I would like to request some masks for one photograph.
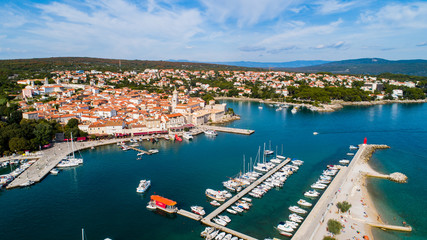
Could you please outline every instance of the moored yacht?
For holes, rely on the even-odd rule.
[[[311,205],[313,204],[303,199],[300,199],[297,203],[302,206],[309,207],[313,206]]]
[[[224,201],[226,200],[226,197],[224,193],[220,191],[216,191],[212,189],[206,189],[205,194],[208,197],[214,200],[223,202]]]
[[[289,210],[295,213],[303,214],[307,213],[307,211],[296,206],[293,206],[289,207]]]
[[[144,193],[151,185],[151,181],[149,180],[141,180],[136,190],[136,192],[140,193]]]
[[[190,209],[191,207],[191,211],[197,214],[202,216],[205,215],[205,212],[203,207],[199,206],[191,206]]]
[[[218,133],[214,130],[206,130],[204,131],[205,135],[212,136],[216,136],[217,134]]]
[[[350,163],[350,160],[344,159],[340,160],[339,159],[339,163],[345,165]]]
[[[306,192],[305,191],[304,196],[309,197],[317,197],[321,194],[315,190],[310,190]]]
[[[191,140],[193,139],[193,135],[192,137],[191,133],[187,132],[184,132],[182,136],[184,139]]]

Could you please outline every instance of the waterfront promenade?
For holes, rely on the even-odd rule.
[[[401,231],[410,231],[413,229],[409,226],[396,226],[384,224],[376,210],[367,192],[365,180],[366,172],[376,173],[366,162],[376,148],[385,148],[385,145],[370,145],[362,144],[350,163],[348,167],[341,169],[314,207],[292,239],[297,240],[301,239],[308,240],[312,239],[317,240],[323,239],[324,236],[331,236],[327,229],[327,224],[328,220],[333,219],[337,220],[343,225],[343,229],[340,234],[335,236],[338,239],[350,239],[357,238],[362,239],[364,235],[373,239],[370,227],[378,227],[383,229],[387,229]],[[344,201],[349,202],[352,206],[349,211],[345,213],[341,213],[336,206],[338,202]]]

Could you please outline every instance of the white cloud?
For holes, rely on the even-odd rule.
[[[422,42],[416,45],[416,46],[420,47],[427,46],[427,42]]]
[[[401,4],[395,4],[395,3],[385,6],[376,12],[370,11],[363,12],[360,16],[359,23],[368,24],[368,27],[377,28],[388,28],[386,29],[395,28],[427,28],[427,2],[413,2],[415,3]]]
[[[312,48],[314,49],[328,49],[326,48],[333,49],[337,49],[342,48],[345,44],[345,42],[343,41],[338,41],[338,42],[331,44],[326,45],[324,44],[319,44],[316,46]]]
[[[266,20],[270,20],[277,17],[285,10],[291,6],[293,6],[300,2],[299,0],[290,0],[288,1],[274,0],[207,0],[200,0],[207,7],[206,14],[209,16],[211,20],[220,23],[224,23],[230,20],[234,20],[239,27],[250,26]]]
[[[344,2],[343,2],[336,0],[321,0],[314,3],[319,6],[317,10],[320,14],[324,14],[325,15],[335,13],[340,13],[348,11],[350,8],[356,4],[356,1]]]
[[[155,48],[163,50],[184,49],[195,35],[204,31],[200,26],[203,21],[199,11],[195,9],[182,9],[176,8],[172,10],[164,8],[152,2],[142,7],[123,0],[87,0],[80,8],[67,4],[54,2],[49,4],[38,4],[37,6],[43,13],[44,22],[40,23],[38,27],[32,28],[29,32],[51,42],[51,46],[44,46],[52,49],[70,52],[76,54],[81,54],[85,51],[93,52],[100,51],[107,55],[135,57],[155,57]],[[150,56],[135,56],[137,52],[142,52]]]

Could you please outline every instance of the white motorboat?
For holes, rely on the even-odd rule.
[[[216,237],[218,235],[219,231],[219,230],[215,230],[209,234],[209,238],[211,239],[215,239],[213,238]]]
[[[286,160],[286,157],[281,155],[276,155],[276,158],[283,160]]]
[[[304,219],[303,217],[296,214],[297,213],[293,213],[289,215],[289,218],[291,221],[300,222]],[[300,220],[298,221],[296,221],[292,219]]]
[[[332,181],[329,180],[326,180],[320,179],[316,182],[324,184],[328,184]]]
[[[249,202],[252,202],[252,199],[251,198],[243,197],[242,196],[242,200]]]
[[[274,153],[274,152],[275,151],[266,149],[265,151],[264,149],[264,154],[266,155],[270,155]]]
[[[307,212],[307,211],[296,206],[291,206],[290,208],[289,206],[289,210],[295,213],[304,214],[308,213]]]
[[[314,190],[311,190],[306,192],[305,191],[304,196],[309,197],[317,197],[321,194],[320,193]]]
[[[158,149],[151,149],[147,151],[150,153],[153,154],[160,152],[159,151]]]
[[[218,224],[222,226],[226,226],[227,224],[228,223],[223,220],[218,218],[214,218],[213,221]]]
[[[311,205],[313,204],[303,199],[300,199],[297,203],[302,206],[309,207],[313,206]]]
[[[147,209],[152,210],[158,209],[157,208],[157,207],[155,203],[151,201],[147,204],[146,208],[147,206]]]
[[[199,206],[191,206],[190,209],[191,207],[191,211],[197,214],[202,216],[205,215],[205,212],[203,207]]]
[[[245,211],[243,209],[236,206],[231,206],[231,208],[237,212],[241,213],[241,212]]]
[[[202,237],[206,238],[210,233],[214,231],[214,228],[212,227],[206,227],[205,230],[204,229],[201,233],[201,237]]]
[[[301,166],[304,162],[305,161],[299,160],[293,160],[292,163],[297,166]]]
[[[350,156],[354,156],[356,154],[352,153],[347,153],[346,155]]]
[[[279,164],[283,161],[277,158],[274,158],[269,161],[276,164]]]
[[[218,133],[214,130],[206,130],[204,131],[205,135],[212,136],[216,136],[217,134]]]
[[[218,201],[214,200],[209,203],[213,206],[220,206],[221,205]]]
[[[292,114],[296,114],[298,110],[297,106],[296,108],[295,106],[291,111]]]
[[[311,188],[316,189],[321,189],[321,190],[326,188],[327,186],[327,185],[319,183],[315,183],[311,185]]]
[[[231,220],[228,216],[224,215],[218,215],[218,219],[219,218],[224,221],[228,223],[232,221]]]
[[[281,224],[281,222],[277,227],[278,230],[280,231],[289,232],[293,232],[294,230],[295,229],[291,226],[285,223]]]
[[[231,240],[232,236],[231,234],[229,234],[225,235],[225,237],[221,240]]]
[[[350,145],[349,148],[351,150],[355,150],[359,148],[353,145]]]
[[[330,180],[328,181],[332,180],[332,177],[324,175],[320,175],[322,176],[318,177],[322,180]]]
[[[292,237],[293,234],[289,232],[281,231],[279,229],[279,234],[283,235],[287,237]]]
[[[222,240],[226,234],[225,232],[222,232],[218,234],[215,238],[215,240]]]
[[[59,172],[59,170],[55,168],[54,168],[49,172],[53,175],[57,175]]]
[[[344,159],[340,160],[339,159],[339,163],[345,165],[350,163],[350,160]]]
[[[225,194],[221,191],[216,191],[212,189],[206,189],[205,194],[208,197],[214,200],[223,202],[224,200],[225,202],[226,198]]]
[[[139,152],[138,154],[137,152],[137,156],[141,156],[145,154],[143,152]]]
[[[193,139],[193,136],[188,132],[184,132],[182,136],[184,139],[191,140]]]
[[[318,135],[318,132],[313,132],[313,135]]]
[[[149,180],[141,180],[136,190],[136,192],[140,193],[144,193],[151,185],[151,181]]]
[[[236,211],[232,209],[229,209],[229,208],[225,210],[231,214],[235,214],[233,215],[237,214],[237,211]]]

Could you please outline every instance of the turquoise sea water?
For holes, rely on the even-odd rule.
[[[303,110],[294,115],[289,110],[277,112],[265,104],[263,109],[258,109],[258,103],[228,101],[229,106],[242,116],[242,120],[234,122],[228,126],[255,129],[255,134],[248,136],[220,133],[215,139],[200,134],[191,142],[174,143],[162,141],[158,144],[142,143],[144,148],[158,147],[161,153],[150,156],[143,156],[141,160],[136,160],[136,151],[122,152],[115,144],[81,152],[85,160],[84,166],[63,171],[57,176],[49,176],[41,183],[31,187],[0,192],[0,239],[81,239],[81,228],[85,229],[87,240],[109,238],[116,240],[123,239],[198,239],[204,227],[199,223],[181,216],[165,216],[148,211],[145,207],[151,194],[158,194],[177,201],[180,208],[189,210],[191,204],[203,205],[208,212],[213,210],[204,194],[206,188],[220,189],[224,181],[241,171],[243,154],[248,162],[250,157],[255,157],[258,147],[271,141],[273,148],[277,145],[280,153],[282,144],[284,155],[301,159],[306,162],[298,172],[290,177],[282,189],[269,191],[262,199],[255,199],[251,210],[240,216],[233,216],[229,227],[257,238],[270,236],[281,237],[273,227],[289,214],[288,207],[299,199],[326,166],[346,157],[349,145],[361,143],[366,136],[369,143],[388,144],[392,149],[378,151],[373,157],[372,164],[375,169],[388,173],[398,171],[407,174],[410,181],[406,184],[398,184],[383,180],[370,180],[369,189],[380,212],[387,222],[400,224],[403,220],[415,228],[410,234],[388,233],[379,230],[373,231],[379,239],[425,239],[427,220],[423,214],[424,204],[427,200],[427,185],[425,181],[427,144],[427,104],[399,104],[364,107],[347,107],[340,111],[332,113],[314,113]],[[135,190],[140,179],[152,179],[152,186],[145,195],[136,194]],[[312,134],[315,130],[320,133],[316,136]]]

